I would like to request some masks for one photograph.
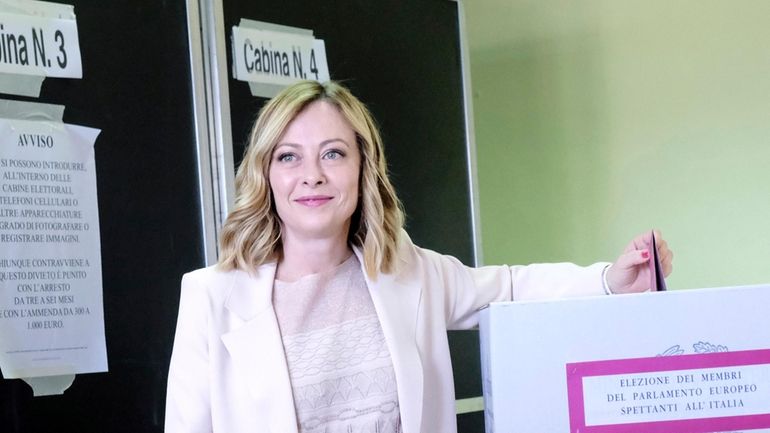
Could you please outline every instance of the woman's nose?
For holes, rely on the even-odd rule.
[[[314,161],[307,164],[306,165],[304,173],[303,184],[310,186],[317,186],[323,184],[326,180],[325,176],[321,167],[318,161]]]

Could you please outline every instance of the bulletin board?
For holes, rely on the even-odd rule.
[[[105,331],[109,372],[77,375],[71,387],[61,395],[33,398],[30,386],[18,379],[0,381],[0,430],[4,433],[59,433],[76,432],[111,433],[162,432],[167,368],[172,346],[182,273],[202,266],[196,157],[186,13],[184,1],[112,0],[108,3],[74,0],[59,2],[75,5],[83,70],[83,79],[45,78],[38,98],[1,94],[1,99],[65,105],[63,122],[102,130],[94,145],[100,229]]]

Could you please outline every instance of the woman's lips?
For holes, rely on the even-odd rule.
[[[309,207],[315,207],[322,206],[334,198],[330,196],[320,195],[314,196],[307,196],[301,197],[295,200],[299,204]]]

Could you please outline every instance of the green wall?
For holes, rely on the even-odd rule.
[[[672,289],[770,283],[770,0],[711,1],[547,1],[473,0],[464,2],[470,51],[484,263],[526,263],[544,261],[572,261],[585,264],[598,260],[613,260],[633,236],[652,227],[660,228],[675,252],[674,272],[667,282]]]

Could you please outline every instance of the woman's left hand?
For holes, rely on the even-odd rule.
[[[646,232],[633,239],[618,258],[607,271],[606,280],[612,293],[630,293],[646,291],[650,289],[651,276],[648,262],[652,259],[651,244],[652,246],[651,232]],[[666,277],[672,272],[672,262],[673,254],[659,231],[654,230],[655,240],[658,256],[664,276]]]

